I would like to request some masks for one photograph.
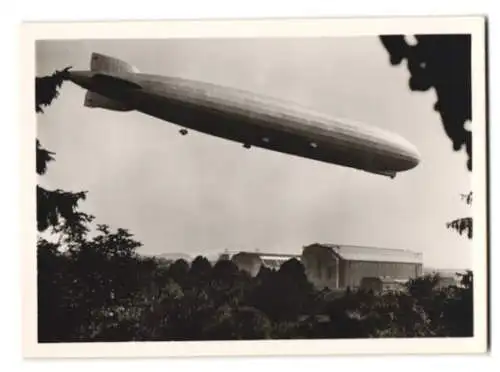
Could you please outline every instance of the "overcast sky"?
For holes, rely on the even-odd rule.
[[[344,117],[397,132],[418,147],[423,160],[418,167],[391,179],[351,169],[256,148],[245,150],[237,143],[191,131],[188,136],[180,136],[178,126],[135,112],[121,113],[83,107],[85,90],[69,82],[64,84],[59,98],[38,117],[38,136],[43,146],[56,153],[56,159],[40,182],[47,187],[76,191],[88,190],[88,200],[81,205],[84,211],[96,216],[96,222],[129,229],[143,244],[141,252],[151,254],[176,252],[212,254],[227,249],[300,253],[303,246],[315,242],[350,244],[407,249],[422,252],[425,265],[446,268],[471,267],[471,244],[466,238],[446,229],[445,222],[471,212],[460,200],[460,193],[469,192],[471,178],[466,169],[466,153],[452,151],[451,141],[446,137],[438,114],[433,111],[435,92],[413,93],[409,91],[406,65],[391,67],[387,53],[376,37],[273,40],[59,41],[39,42],[37,46],[37,76],[46,75],[70,65],[77,69],[88,69],[92,51],[104,53],[124,60],[136,66],[141,72],[190,78],[248,90],[297,102],[335,117]]]

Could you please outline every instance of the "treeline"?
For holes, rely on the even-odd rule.
[[[348,291],[339,296],[327,290],[317,291],[308,281],[301,263],[294,259],[288,261],[277,271],[262,269],[254,279],[239,269],[230,261],[220,261],[212,265],[206,258],[198,257],[190,264],[182,259],[167,265],[158,259],[141,257],[135,251],[140,245],[127,230],[120,229],[114,232],[101,225],[95,238],[84,236],[63,249],[59,244],[40,239],[38,245],[38,328],[39,342],[143,341],[192,340],[283,339],[399,337],[457,337],[472,336],[472,273],[464,275],[461,285],[438,289],[438,277],[429,276],[410,281],[405,291],[379,294],[359,291]]]

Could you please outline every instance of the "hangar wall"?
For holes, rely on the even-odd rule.
[[[307,278],[317,289],[344,289],[348,287],[355,289],[360,287],[363,279],[388,278],[405,281],[422,275],[422,255],[415,252],[393,249],[351,246],[344,246],[328,244],[315,244],[304,247],[301,255],[289,255],[272,253],[248,252],[227,253],[220,255],[219,259],[230,259],[237,265],[239,269],[247,272],[252,276],[256,276],[263,266],[277,271],[283,263],[292,258],[300,259],[304,267]]]
[[[322,244],[314,244],[303,247],[302,260],[308,279],[319,289],[327,288],[332,289],[359,288],[363,278],[370,278],[389,277],[395,279],[407,280],[422,275],[422,255],[418,253],[409,251],[392,249]]]
[[[416,277],[422,274],[422,265],[414,263],[380,262],[354,261],[341,260],[342,274],[340,282],[341,287],[346,288],[346,287],[355,288],[359,287],[363,278],[370,277],[386,277],[407,279]]]

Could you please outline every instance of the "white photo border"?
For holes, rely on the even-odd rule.
[[[474,202],[472,206],[474,222],[473,254],[474,290],[474,338],[446,338],[306,340],[219,341],[181,342],[64,343],[50,344],[37,342],[36,229],[36,202],[35,143],[37,117],[32,104],[21,104],[21,155],[20,229],[21,233],[23,318],[23,355],[28,358],[85,358],[235,356],[264,356],[404,354],[465,354],[486,352],[488,328],[488,253],[486,141],[487,126],[486,109],[486,18],[477,16],[465,17],[444,17],[337,18],[261,20],[138,21],[25,23],[20,26],[20,61],[21,103],[34,102],[35,54],[36,40],[103,39],[230,38],[301,37],[347,37],[390,34],[472,34],[472,66],[473,158],[472,187]]]

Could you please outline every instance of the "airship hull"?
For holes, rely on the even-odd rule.
[[[223,87],[213,84],[177,78],[144,74],[126,71],[116,71],[72,72],[70,80],[108,100],[94,104],[86,100],[86,106],[113,109],[120,111],[135,110],[178,125],[208,134],[249,145],[316,160],[389,176],[413,168],[418,164],[419,156],[414,146],[398,135],[375,127],[335,119],[292,103],[233,88]]]

